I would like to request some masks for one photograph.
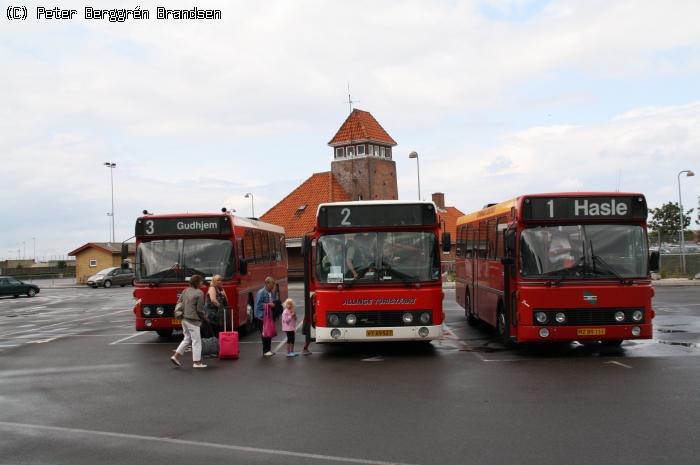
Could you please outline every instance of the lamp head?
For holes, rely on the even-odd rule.
[[[413,151],[409,153],[409,158],[411,159],[415,158],[418,158],[418,155],[416,151]]]
[[[693,177],[695,175],[693,171],[692,170],[688,170],[686,176],[689,177]]]

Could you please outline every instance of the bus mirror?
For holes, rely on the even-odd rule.
[[[451,237],[449,232],[443,232],[442,237],[442,251],[446,253],[450,251],[451,249]]]
[[[504,243],[506,256],[511,257],[515,255],[516,243],[516,235],[514,229],[506,229],[504,232]]]
[[[247,260],[241,258],[239,261],[239,271],[241,275],[246,275],[248,271],[247,268]]]
[[[121,259],[121,268],[124,269],[128,268],[128,261],[127,263],[128,255],[128,244],[122,242],[121,247],[121,251],[120,255]]]
[[[305,257],[307,252],[308,246],[308,239],[305,235],[303,238],[302,236],[301,249],[301,256],[304,257]]]
[[[649,268],[651,272],[659,272],[660,256],[659,251],[653,251],[650,253],[649,260]]]

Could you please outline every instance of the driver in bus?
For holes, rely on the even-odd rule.
[[[576,266],[576,261],[572,252],[572,246],[570,241],[568,235],[560,231],[556,231],[551,238],[549,244],[548,258],[551,270],[559,270],[572,268]]]
[[[374,263],[367,263],[370,261],[366,258],[373,253],[374,248],[372,239],[366,234],[357,234],[354,238],[350,239],[347,246],[346,261],[347,270],[351,274],[353,279],[357,279],[360,277],[360,273],[370,272],[374,272]]]

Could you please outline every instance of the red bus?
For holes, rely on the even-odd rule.
[[[283,228],[255,220],[235,216],[228,212],[214,214],[189,214],[145,215],[137,219],[135,230],[136,244],[135,283],[134,296],[137,300],[134,310],[136,331],[155,331],[162,337],[170,336],[174,329],[180,329],[180,322],[173,318],[175,304],[190,277],[195,274],[201,274],[208,282],[216,273],[222,276],[225,293],[233,312],[233,327],[247,330],[252,327],[254,295],[263,286],[265,277],[272,276],[279,285],[281,299],[285,300],[288,290],[285,239]]]
[[[322,203],[318,209],[314,231],[304,238],[305,300],[307,311],[311,311],[310,330],[317,343],[360,341],[432,340],[441,337],[443,320],[441,275],[439,245],[439,225],[434,202],[370,201]],[[449,248],[451,239],[447,233],[443,235],[443,246]]]
[[[647,339],[652,337],[652,320],[654,316],[650,272],[658,268],[658,254],[649,255],[646,224],[647,208],[645,197],[637,193],[554,193],[523,196],[487,207],[458,219],[456,243],[456,300],[465,310],[465,315],[471,324],[482,321],[493,327],[503,342],[578,341],[602,341],[608,345],[618,345],[627,339]]]

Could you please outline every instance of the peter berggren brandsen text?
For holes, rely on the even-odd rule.
[[[111,9],[95,8],[87,6],[84,9],[84,14],[83,18],[87,20],[105,20],[111,22],[124,22],[132,20],[148,20],[152,17],[149,9],[143,9],[139,6],[132,9]],[[222,16],[221,10],[217,9],[202,9],[195,7],[188,9],[174,9],[162,7],[157,7],[155,19],[176,20],[220,20]],[[78,11],[75,9],[63,9],[56,7],[52,8],[36,7],[36,19],[45,20],[70,20],[78,18]]]

